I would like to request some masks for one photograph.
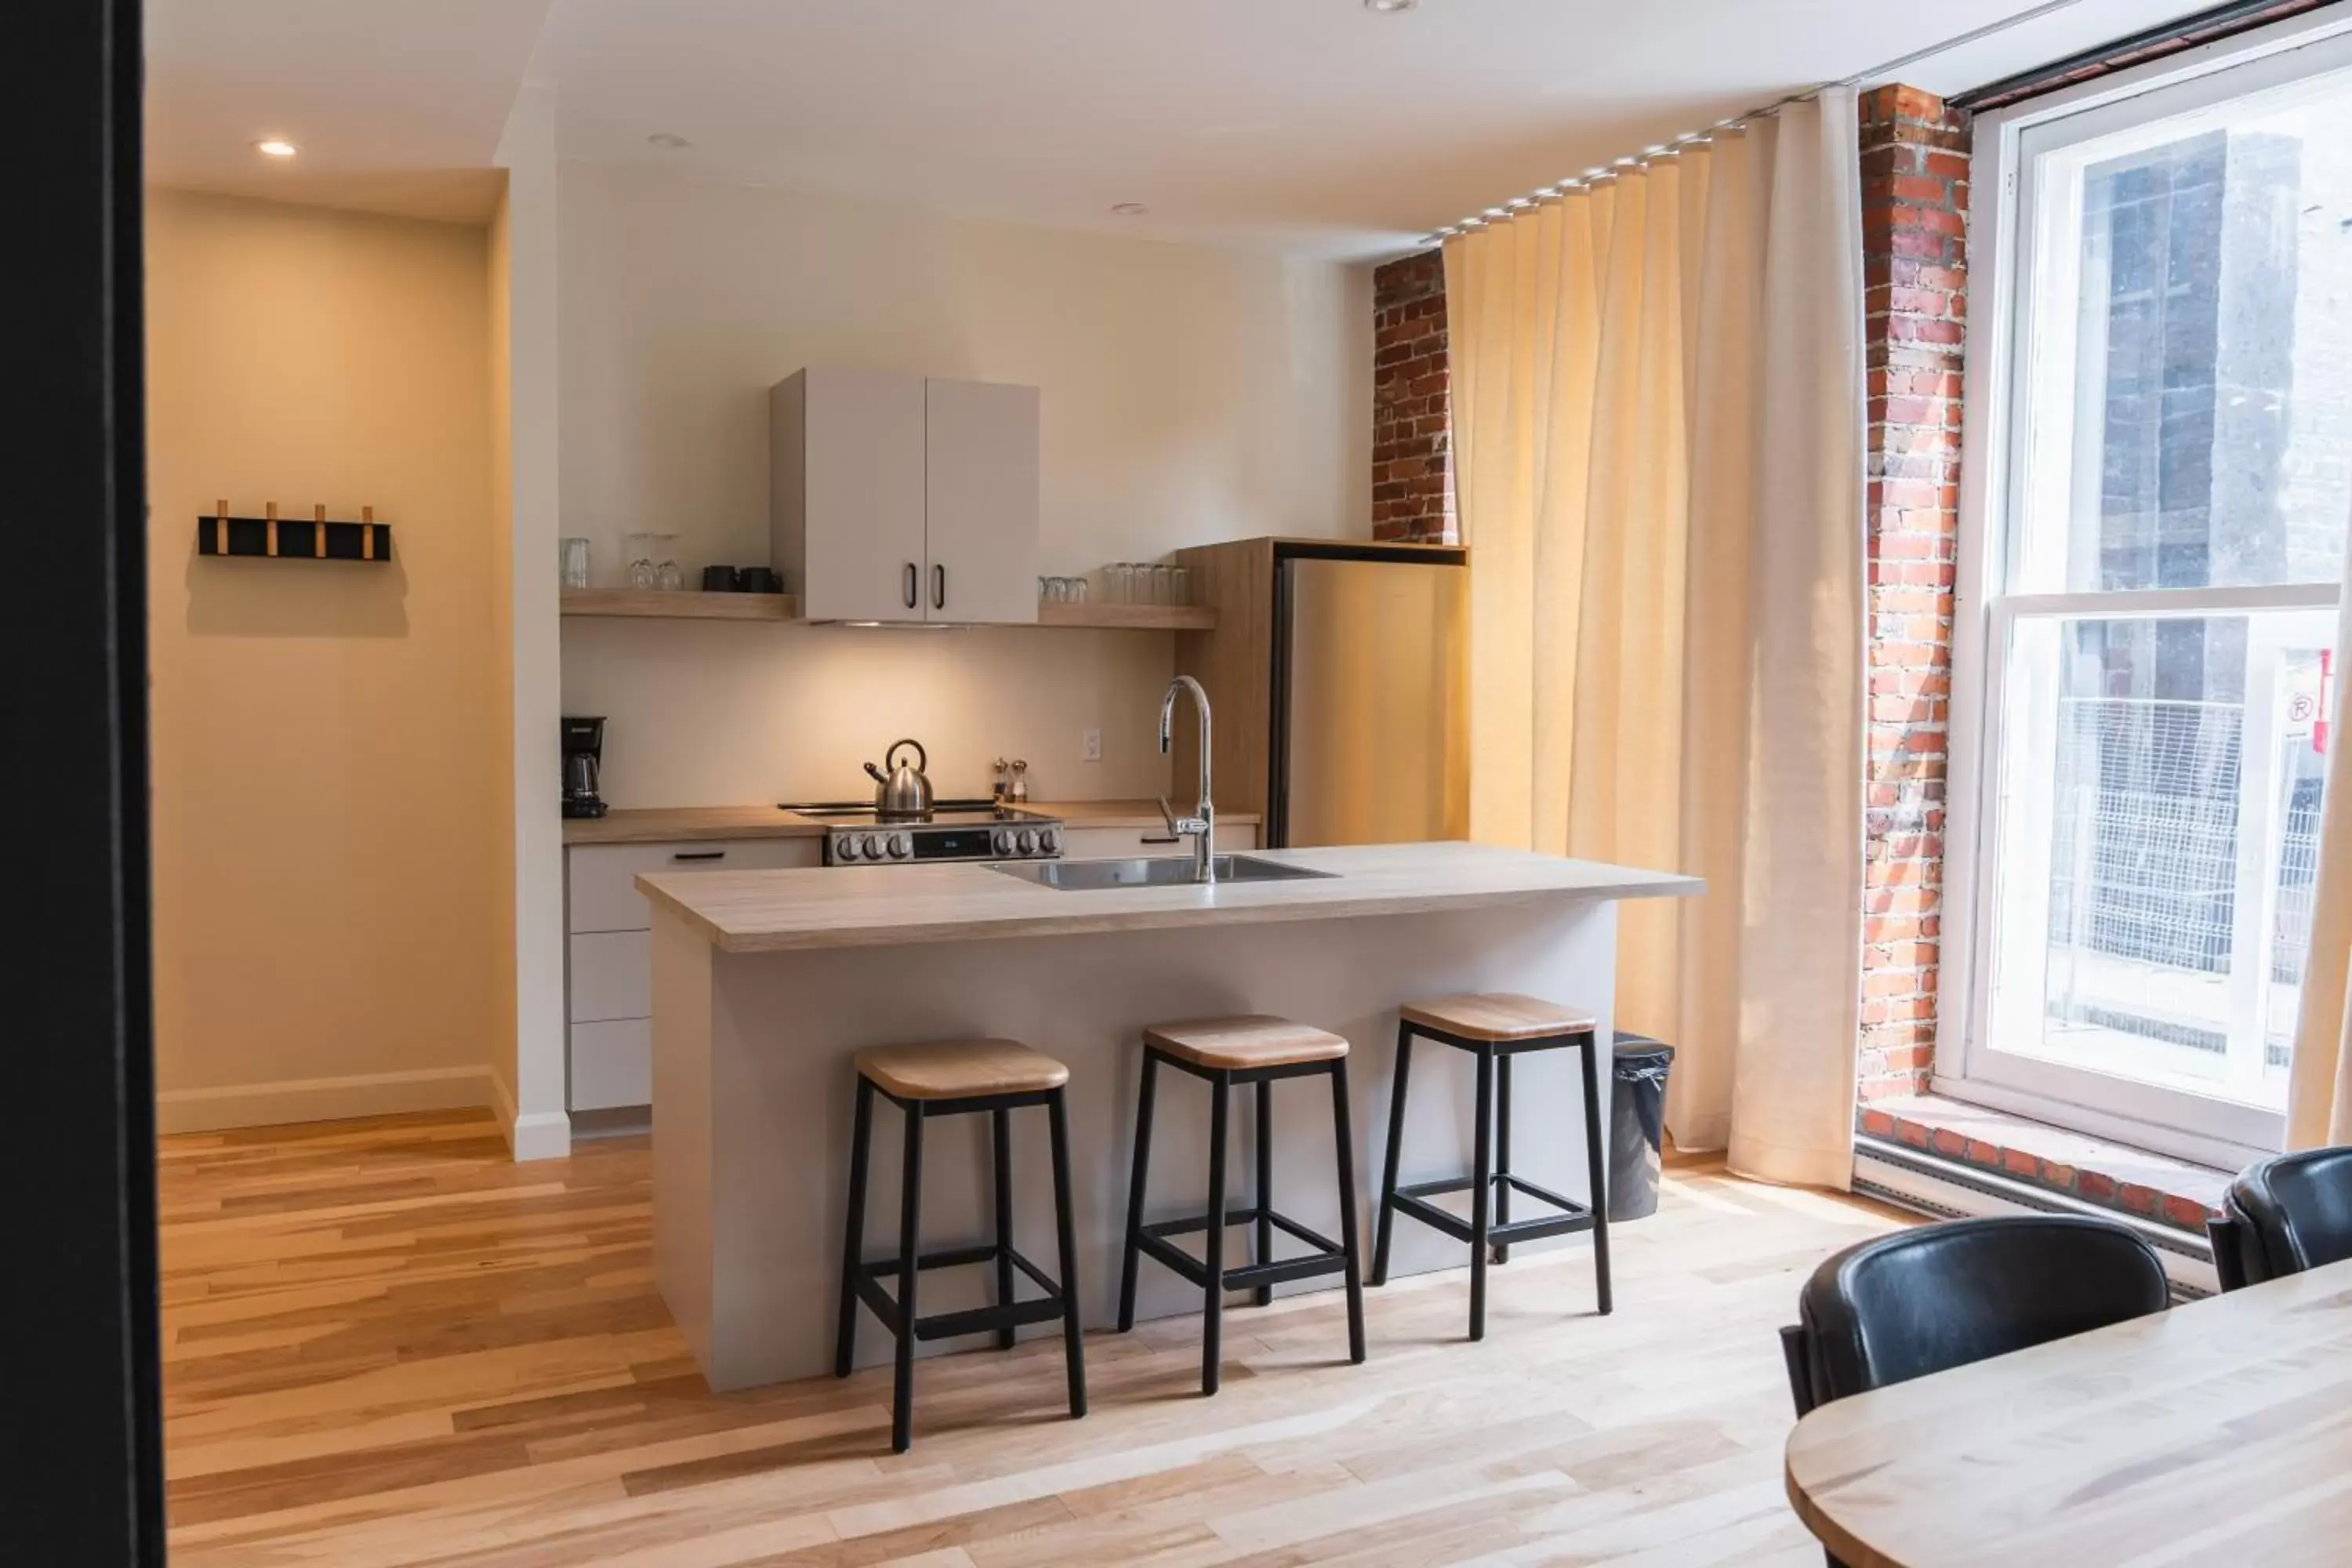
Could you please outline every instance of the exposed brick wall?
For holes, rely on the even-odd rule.
[[[1864,985],[1859,1077],[1863,1100],[1915,1092],[1927,1086],[1936,1040],[1965,316],[1969,149],[1965,118],[1931,95],[1893,85],[1864,94],[1860,103],[1867,372],[1866,535],[1869,629]]]
[[[1372,523],[1375,539],[1454,542],[1456,536],[1451,468],[1449,362],[1443,252],[1433,249],[1378,268],[1374,277],[1375,337]]]

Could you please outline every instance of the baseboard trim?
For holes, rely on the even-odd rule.
[[[564,1112],[555,1111],[515,1116],[509,1126],[509,1137],[514,1158],[518,1163],[569,1157],[572,1148],[570,1120]]]
[[[161,1091],[156,1098],[156,1129],[163,1133],[199,1132],[422,1111],[492,1108],[495,1077],[484,1067],[416,1070]]]

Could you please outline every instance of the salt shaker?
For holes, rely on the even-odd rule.
[[[1009,764],[1003,757],[998,757],[992,763],[992,798],[1000,804],[1007,798],[1009,789]]]
[[[1017,805],[1025,804],[1029,798],[1029,789],[1025,775],[1028,763],[1024,760],[1014,760],[1010,763],[1011,778],[1008,795],[1010,803]]]

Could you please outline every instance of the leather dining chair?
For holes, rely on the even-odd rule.
[[[2233,1180],[2224,1198],[2221,1215],[2208,1223],[2217,1275],[2224,1293],[2352,1257],[2352,1148],[2334,1147],[2274,1155],[2250,1165]]]
[[[1927,1225],[1856,1245],[1824,1259],[1800,1291],[1799,1324],[1781,1329],[1782,1347],[1799,1417],[1824,1403],[2166,1310],[2169,1297],[2168,1279],[2154,1247],[2124,1226],[2087,1217],[2038,1215],[1972,1218]]]
[[[1964,1219],[1923,1226],[1851,1247],[1821,1263],[1800,1292],[1800,1324],[1781,1331],[1792,1391],[1800,1416],[1821,1404],[2163,1310],[2169,1300],[2167,1277],[2153,1246],[2122,1225],[2087,1217],[2036,1215]]]

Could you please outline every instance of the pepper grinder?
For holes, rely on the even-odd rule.
[[[1001,805],[1006,800],[1009,791],[1009,764],[1003,757],[998,757],[992,763],[992,798]]]
[[[1029,789],[1025,775],[1028,763],[1024,760],[1014,760],[1010,763],[1011,776],[1008,795],[1009,802],[1016,806],[1025,805],[1029,798]]]

